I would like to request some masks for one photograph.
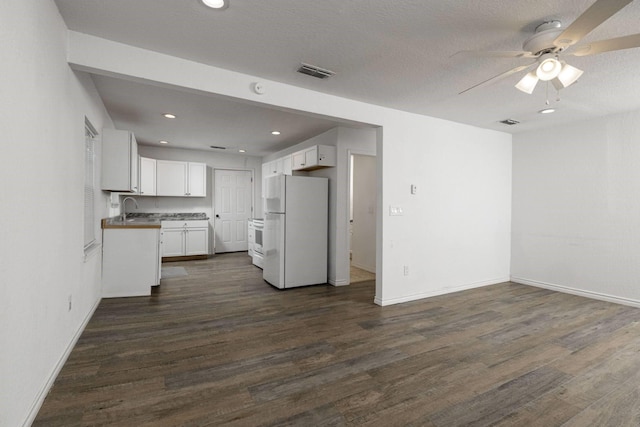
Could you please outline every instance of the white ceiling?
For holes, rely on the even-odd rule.
[[[559,103],[553,90],[548,96],[558,111],[550,115],[537,114],[547,100],[543,83],[529,96],[512,87],[524,73],[517,73],[495,84],[458,95],[464,89],[530,60],[507,58],[487,58],[453,53],[465,50],[519,50],[540,22],[557,19],[567,26],[595,1],[591,0],[510,0],[456,1],[428,0],[267,0],[232,0],[229,8],[223,11],[208,10],[197,0],[55,0],[69,29],[108,39],[276,81],[388,107],[514,133],[631,110],[640,109],[640,87],[637,70],[640,66],[640,48],[586,57],[567,57],[569,63],[586,71],[578,83],[561,91]],[[253,142],[254,155],[277,150],[337,125],[325,119],[266,109],[234,101],[96,76],[96,85],[118,127],[133,130],[144,144],[174,138],[175,145],[193,148],[218,145],[247,148]],[[583,43],[639,33],[640,2],[633,2],[585,37]],[[294,72],[302,61],[337,72],[331,79],[320,80]],[[159,117],[158,106],[164,111],[174,111],[181,116],[170,129]],[[281,127],[282,138],[264,137],[274,126]],[[510,117],[522,123],[511,128],[497,122]]]

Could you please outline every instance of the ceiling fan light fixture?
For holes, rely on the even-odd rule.
[[[557,77],[560,73],[562,69],[562,64],[554,57],[548,57],[542,60],[536,70],[536,74],[539,79],[543,81],[548,81],[553,79]]]
[[[532,94],[532,93],[535,88],[537,84],[539,79],[536,72],[530,72],[525,75],[515,86],[519,90],[528,94]]]
[[[554,78],[552,82],[557,89],[559,90],[557,82],[561,85],[561,88],[565,88],[576,82],[583,73],[583,71],[579,69],[568,64],[564,63],[562,69],[556,78]]]

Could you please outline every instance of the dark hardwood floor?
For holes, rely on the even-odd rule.
[[[640,310],[521,285],[506,283],[389,307],[374,306],[374,283],[364,282],[345,287],[318,286],[280,291],[262,281],[260,270],[251,265],[246,253],[217,255],[212,259],[171,264],[187,268],[188,276],[164,280],[152,297],[103,300],[57,379],[36,420],[34,426],[324,426],[357,425],[394,426],[640,426]]]

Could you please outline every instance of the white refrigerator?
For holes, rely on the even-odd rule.
[[[264,260],[263,277],[265,281],[280,289],[327,283],[328,215],[328,178],[279,175],[265,178],[265,211],[263,239],[263,248]]]

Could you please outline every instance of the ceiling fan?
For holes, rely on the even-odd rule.
[[[531,94],[539,81],[550,81],[558,91],[576,82],[584,72],[566,63],[562,56],[585,56],[625,49],[640,47],[640,34],[626,36],[595,42],[577,47],[572,53],[565,53],[565,51],[575,45],[590,32],[634,0],[597,0],[588,9],[566,28],[562,28],[561,22],[556,20],[544,22],[537,27],[534,35],[530,37],[524,42],[522,51],[505,51],[471,52],[486,56],[524,58],[535,58],[534,62],[508,70],[464,90],[461,94],[476,88],[488,85],[516,73],[532,68],[536,66],[535,70],[528,73],[514,86],[525,93]]]

